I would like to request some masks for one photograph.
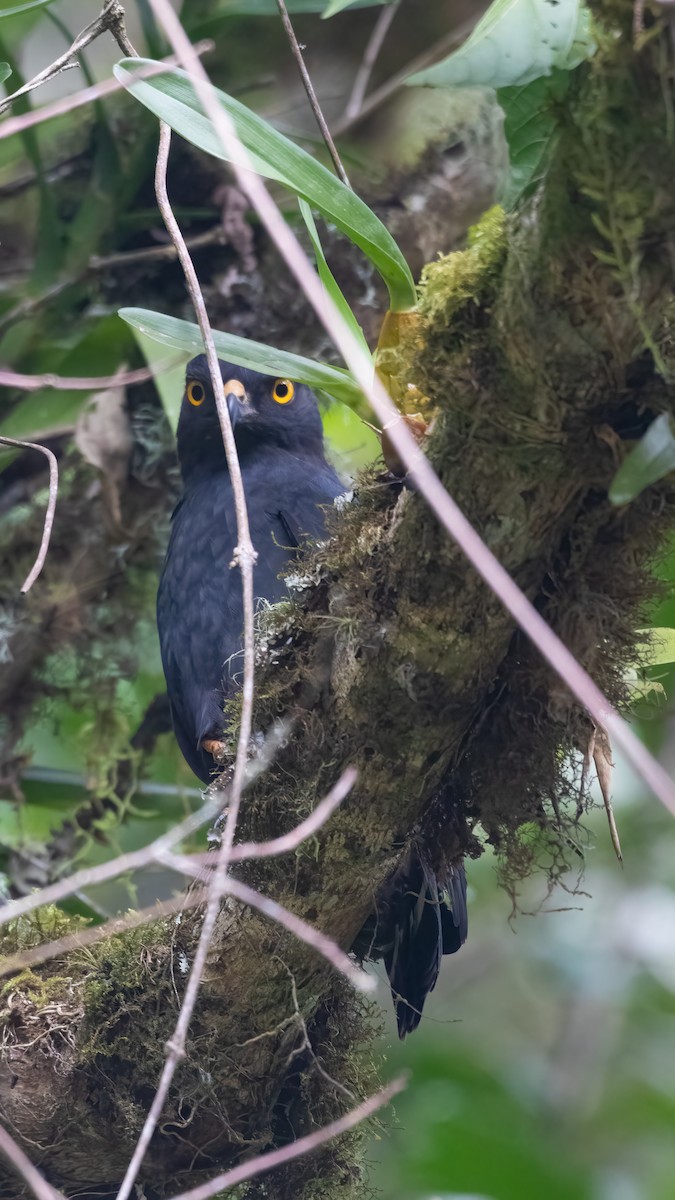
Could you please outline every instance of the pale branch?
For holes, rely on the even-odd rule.
[[[350,766],[345,769],[335,784],[307,818],[289,833],[265,842],[258,843],[246,842],[239,843],[232,848],[232,861],[240,861],[248,859],[280,855],[297,849],[300,844],[314,835],[326,822],[352,790],[358,778],[357,770]],[[194,856],[203,860],[205,856]]]
[[[137,850],[124,853],[109,861],[81,869],[39,890],[0,906],[0,927],[48,904],[54,904],[80,891],[115,878],[121,874],[139,870],[162,861],[164,855],[223,811],[223,790],[212,785],[202,806],[147,845]],[[248,787],[268,768],[281,742],[290,729],[290,722],[278,722],[266,739],[261,752],[247,764],[245,782]],[[314,831],[319,823],[323,823],[347,794],[354,782],[353,769],[348,768],[321,804],[321,818],[314,813],[301,825],[300,829]],[[252,843],[232,847],[232,861],[257,856],[251,853]],[[283,838],[289,848],[294,848],[308,835],[303,831],[296,839],[292,833]],[[263,850],[261,857],[278,852]]]
[[[363,1102],[350,1112],[327,1126],[301,1138],[282,1148],[257,1157],[253,1160],[220,1175],[201,1186],[179,1194],[172,1200],[207,1200],[219,1192],[255,1177],[313,1151],[330,1140],[348,1131],[369,1118],[377,1110],[390,1102],[398,1094],[404,1090],[407,1084],[407,1076],[400,1075],[383,1089]]]
[[[81,869],[35,892],[11,901],[8,905],[0,906],[0,927],[47,904],[54,904],[85,888],[90,888],[127,872],[139,870],[155,862],[160,861],[163,854],[217,815],[222,807],[222,795],[210,797],[197,812],[186,818],[147,846],[135,851],[129,851],[110,861]]]
[[[111,376],[99,376],[87,377],[83,376],[69,377],[50,373],[39,375],[28,375],[0,368],[0,386],[17,388],[29,392],[45,388],[59,390],[103,391],[115,387],[130,387],[152,380],[158,375],[175,367],[180,360],[175,358],[158,364],[154,367],[119,372]]]
[[[222,887],[221,898],[225,895],[230,895],[249,907],[256,909],[280,924],[301,941],[319,953],[358,991],[365,993],[375,991],[375,981],[352,963],[348,956],[341,951],[335,942],[269,897],[261,894],[229,875]],[[177,872],[182,872],[187,875],[191,874],[201,882],[209,882],[213,876],[200,864],[194,862],[190,857],[165,853],[160,861]],[[213,854],[214,873],[218,862]]]
[[[52,102],[35,111],[8,118],[0,124],[0,140],[14,136],[43,122],[63,115],[94,102],[123,89],[124,85],[116,79],[111,78]],[[167,66],[175,66],[178,62],[176,55],[167,57],[159,62],[139,69],[134,78],[150,78],[163,72]],[[206,54],[214,48],[213,40],[205,39],[195,44],[194,49],[197,54]],[[61,289],[69,284],[60,284]]]
[[[476,23],[476,19],[472,17],[459,24],[425,51],[418,55],[403,68],[362,99],[359,110],[349,117],[346,112],[334,123],[333,132],[336,137],[341,137],[360,121],[382,106],[389,98],[401,90],[410,76],[432,64],[446,53],[464,42],[471,32]]]
[[[347,767],[334,785],[309,816],[288,833],[266,842],[242,842],[234,845],[231,850],[231,862],[238,862],[282,855],[296,849],[320,830],[345,799],[356,783],[358,773],[354,767]],[[163,861],[174,866],[180,861],[180,870],[189,875],[199,878],[201,869],[214,867],[216,860],[212,852],[178,856],[173,851],[155,850],[155,861]]]
[[[108,938],[119,935],[145,924],[166,918],[202,904],[206,896],[206,889],[195,888],[184,894],[162,901],[158,901],[146,908],[109,919],[99,925],[77,931],[7,956],[0,959],[0,978],[13,975],[48,961],[53,958],[65,956],[75,950],[80,950]]]
[[[141,262],[167,261],[179,257],[176,247],[171,241],[166,244],[113,253],[106,255],[92,255],[89,260],[89,269],[93,271],[127,266]],[[229,240],[221,223],[204,232],[185,239],[185,243],[189,251],[215,245],[227,245]]]
[[[22,1149],[11,1136],[7,1130],[0,1126],[0,1152],[12,1166],[16,1172],[25,1182],[38,1200],[65,1200],[64,1196],[46,1181]]]
[[[49,448],[40,444],[11,438],[4,436],[0,436],[0,444],[18,448],[38,451],[46,457],[49,465],[49,488],[48,501],[44,519],[42,539],[35,562],[20,589],[23,594],[28,593],[43,569],[50,544],[59,486],[58,463],[55,455]]]
[[[353,123],[362,112],[363,104],[370,77],[392,23],[401,4],[402,0],[394,0],[382,9],[378,15],[367,43],[353,83],[352,89],[346,104],[342,120],[346,123]]]
[[[227,890],[229,868],[244,781],[252,723],[254,676],[254,625],[253,570],[256,554],[251,541],[245,495],[233,429],[223,390],[218,359],[202,291],[181,231],[170,204],[167,187],[167,169],[171,138],[171,128],[161,121],[155,176],[155,191],[160,212],[177,251],[203,339],[232,487],[236,518],[237,540],[234,557],[241,574],[244,629],[244,672],[241,715],[234,770],[229,788],[224,833],[217,851],[215,868],[209,880],[205,909],[198,942],[174,1031],[166,1045],[166,1059],[154,1097],[118,1193],[118,1200],[127,1200],[158,1124],[178,1064],[185,1054],[185,1043],[198,995],[222,899]]]

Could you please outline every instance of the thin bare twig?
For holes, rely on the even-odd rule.
[[[88,271],[127,266],[137,262],[170,260],[177,257],[177,252],[173,243],[161,246],[149,247],[136,250],[119,252],[104,256],[91,256],[85,269],[72,277],[61,280],[41,294],[26,297],[0,316],[0,330],[35,311],[84,278]],[[212,245],[228,243],[228,236],[220,225],[186,240],[189,249],[195,249]]]
[[[11,975],[49,960],[86,947],[104,939],[115,936],[140,926],[181,912],[202,903],[206,896],[206,890],[196,888],[187,894],[160,901],[144,909],[113,918],[99,925],[81,929],[46,943],[18,952],[0,960],[0,977]]]
[[[257,909],[286,928],[291,933],[321,954],[338,971],[342,973],[356,990],[365,993],[373,992],[377,985],[376,979],[354,964],[333,940],[270,898],[262,895],[241,881],[229,876],[226,883],[227,893],[249,906]]]
[[[304,841],[315,834],[327,821],[353,788],[358,776],[356,768],[350,766],[346,768],[334,786],[319,803],[310,815],[290,832],[270,841],[259,843],[240,843],[232,848],[232,861],[281,855],[295,849]]]
[[[0,125],[0,140],[16,135],[49,119],[57,117],[123,89],[124,85],[116,79],[109,79],[60,99],[35,111],[6,119]],[[134,79],[150,78],[165,71],[166,67],[176,66],[179,60],[173,55],[138,70]],[[214,48],[214,42],[208,38],[195,44],[194,49],[199,54],[207,53]]]
[[[5,958],[0,964],[0,978],[61,954],[145,923],[200,904],[206,896],[206,890],[195,889],[187,895],[158,903],[137,913],[114,918],[95,928],[82,930]],[[349,767],[308,818],[287,834],[268,842],[258,843],[240,843],[231,849],[231,862],[282,854],[292,850],[318,831],[348,794],[357,779],[357,769]],[[126,871],[156,863],[168,866],[189,877],[197,876],[216,862],[214,853],[184,856],[174,854],[166,845],[154,843],[143,850],[131,852],[135,859],[130,863],[128,855],[101,866],[112,873],[101,876],[99,867],[90,868],[62,882],[69,886],[68,894]],[[20,902],[12,902],[10,918],[17,919],[22,914],[16,910]],[[39,893],[28,898],[41,904],[46,902]],[[200,814],[200,824],[212,813]],[[187,833],[182,825],[177,841]]]
[[[142,869],[153,863],[162,863],[162,856],[213,818],[223,809],[223,789],[212,790],[199,810],[184,819],[145,847],[124,854],[111,861],[82,869],[29,895],[0,906],[0,927],[29,912],[34,911],[46,904],[55,903],[74,893],[114,878],[121,873]],[[289,722],[277,722],[267,736],[262,750],[246,764],[245,783],[252,784],[271,762],[278,747],[288,732]],[[238,848],[234,848],[231,856],[236,859]]]
[[[200,935],[174,1033],[167,1043],[167,1056],[154,1098],[120,1188],[117,1200],[127,1200],[160,1117],[177,1066],[184,1053],[185,1041],[196,1002],[222,898],[227,889],[228,871],[243,787],[252,722],[254,675],[254,621],[253,570],[256,554],[251,541],[245,495],[234,435],[223,389],[218,358],[201,288],[181,231],[170,204],[167,187],[167,169],[171,138],[171,127],[160,121],[160,134],[155,176],[155,189],[160,212],[177,251],[203,339],[232,487],[237,527],[237,543],[233,557],[241,573],[244,620],[244,674],[239,736],[224,833],[218,850],[216,867],[211,878]]]
[[[355,124],[378,108],[403,87],[407,79],[414,73],[433,63],[445,52],[462,43],[471,32],[476,23],[477,17],[472,17],[457,26],[433,45],[414,59],[367,96],[363,100],[359,111],[349,118],[346,113],[334,123],[333,131],[335,136],[342,136]]]
[[[77,59],[78,54],[97,38],[106,32],[111,32],[125,54],[129,52],[127,48],[128,44],[124,27],[124,11],[118,0],[108,0],[100,14],[78,34],[69,48],[48,66],[10,95],[0,101],[0,112],[9,107],[19,98],[29,93],[67,69],[78,66]]]
[[[357,1097],[352,1091],[326,1071],[319,1060],[310,1039],[306,1022],[301,1012],[298,999],[296,978],[288,966],[279,955],[274,955],[275,959],[280,962],[288,974],[291,987],[292,999],[294,1010],[294,1017],[301,1030],[302,1040],[292,1051],[287,1066],[300,1054],[306,1051],[310,1057],[314,1068],[330,1086],[344,1094],[351,1103],[355,1103]]]
[[[351,186],[321,108],[307,68],[285,4],[285,0],[277,0],[277,4],[285,31],[287,35],[292,52],[297,64],[306,93],[315,118],[334,165],[337,175],[347,187]]]
[[[222,897],[227,893],[271,917],[320,953],[361,992],[373,991],[377,982],[357,967],[332,940],[274,901],[228,875],[227,868],[239,849],[226,844],[226,851],[220,848],[208,889],[206,910],[199,941],[173,1036],[167,1044],[167,1057],[154,1098],[116,1200],[127,1200],[160,1117],[176,1067],[184,1054],[185,1039],[198,993],[205,964]],[[354,783],[355,772],[351,768],[342,777],[318,808],[324,821]],[[200,878],[204,878],[204,867],[183,856],[162,853],[159,860],[179,871],[191,872]],[[229,811],[230,838],[234,836],[235,817]],[[249,844],[255,857],[257,846]],[[226,824],[225,839],[229,832]]]
[[[422,452],[377,376],[373,374],[372,361],[357,342],[324,289],[298,241],[271,198],[262,180],[241,165],[247,158],[226,111],[219,105],[209,79],[168,0],[149,0],[173,48],[191,77],[195,90],[230,160],[234,157],[233,170],[240,186],[248,195],[263,224],[324,325],[381,422],[388,425],[388,436],[416,487],[443,526],[517,623],[573,694],[599,724],[604,725],[615,745],[621,748],[632,765],[662,803],[675,815],[675,786],[668,775],[519,588],[452,499]]]
[[[7,1160],[14,1169],[24,1180],[38,1200],[65,1200],[63,1194],[56,1190],[46,1181],[21,1148],[6,1130],[0,1125],[0,1152]]]
[[[356,119],[360,114],[371,74],[385,39],[402,1],[395,0],[383,8],[378,15],[369,39],[366,45],[363,56],[355,77],[351,92],[344,110],[343,121],[348,122]]]
[[[317,832],[325,823],[350,792],[358,776],[356,768],[348,766],[334,786],[308,817],[287,834],[265,842],[243,842],[231,847],[230,862],[259,858],[278,856],[296,849],[299,845]],[[215,859],[212,851],[188,855],[178,856],[171,854],[172,866],[180,860],[182,870],[187,874],[198,875],[201,867],[215,867]],[[157,861],[169,861],[162,857],[163,852],[155,856]]]
[[[245,496],[235,440],[226,400],[223,394],[223,383],[205,303],[194,267],[169,201],[166,178],[171,131],[169,126],[161,122],[155,181],[158,206],[178,254],[204,343],[223,439],[228,469],[232,485],[237,527],[237,543],[233,557],[240,570],[242,581],[244,620],[244,673],[240,732],[229,803],[228,819],[238,806],[242,788],[251,729],[253,695],[254,641],[253,567],[257,556],[251,541]],[[227,825],[223,845],[229,842],[227,854],[233,843],[234,825],[228,834]]]
[[[129,56],[135,56],[135,50],[127,35],[125,21],[125,10],[120,0],[112,0],[106,5],[105,14],[106,26],[113,36],[123,53]]]
[[[59,295],[73,285],[75,279],[64,279],[50,286],[42,293],[25,297],[0,317],[0,330],[29,314],[33,312]],[[0,138],[1,140],[4,124],[0,128]]]
[[[102,377],[66,377],[55,374],[27,375],[0,369],[0,386],[15,387],[25,391],[33,391],[45,388],[64,390],[102,391],[114,387],[124,387],[136,385],[151,380],[158,374],[169,370],[184,359],[167,360],[153,368],[144,368]]]
[[[58,490],[58,465],[56,457],[50,449],[40,444],[11,438],[4,436],[0,436],[0,443],[17,448],[35,450],[41,453],[47,458],[49,465],[49,494],[47,507],[45,515],[41,544],[34,564],[20,590],[24,594],[29,591],[42,571],[49,546],[55,513]]]
[[[198,811],[180,822],[147,846],[121,855],[113,860],[80,870],[31,894],[12,901],[0,907],[0,927],[46,904],[56,903],[75,892],[94,886],[128,872],[142,869],[153,863],[162,862],[162,855],[214,817],[222,807],[222,794],[210,797]]]
[[[354,965],[348,957],[333,940],[273,900],[229,875],[223,885],[223,893],[232,896],[248,906],[256,909],[286,928],[300,940],[317,951],[339,972],[344,975],[356,990],[363,992],[372,992],[376,987],[376,980]],[[197,856],[176,855],[168,851],[160,857],[163,864],[179,873],[192,874],[201,880],[207,878],[204,865],[194,860]],[[259,857],[255,853],[250,857]],[[230,861],[235,857],[234,852]]]
[[[177,258],[177,249],[171,241],[166,244],[113,253],[101,256],[92,255],[89,260],[88,266],[90,270],[98,270],[121,266],[126,266],[139,262],[169,260]],[[185,243],[188,249],[196,249],[216,244],[228,244],[228,238],[221,223],[204,232],[185,239]]]
[[[207,1200],[219,1192],[232,1187],[313,1151],[330,1140],[350,1130],[387,1104],[407,1086],[407,1076],[400,1075],[384,1088],[342,1117],[326,1126],[279,1149],[259,1156],[218,1176],[204,1184],[175,1196],[171,1200]]]

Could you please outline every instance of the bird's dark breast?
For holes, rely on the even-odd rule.
[[[231,489],[226,475],[211,476],[187,489],[174,514],[167,556],[158,591],[157,614],[161,650],[176,736],[184,756],[200,779],[208,779],[209,760],[199,748],[200,739],[210,733],[213,720],[218,718],[223,664],[228,657],[227,645],[241,612],[241,602],[231,585],[229,566],[234,550]]]
[[[161,649],[175,732],[183,755],[199,778],[208,782],[214,770],[213,759],[199,748],[203,738],[220,738],[223,727],[222,701],[225,695],[241,686],[243,667],[243,610],[240,573],[231,567],[236,543],[236,516],[229,474],[223,470],[189,485],[174,515],[167,556],[158,592],[157,613]],[[305,535],[320,536],[324,526],[324,512],[320,505],[329,503],[343,488],[330,468],[312,473],[311,464],[288,464],[279,479],[278,463],[256,464],[256,469],[243,472],[251,535],[258,557],[254,571],[254,596],[273,603],[287,592],[280,575]]]

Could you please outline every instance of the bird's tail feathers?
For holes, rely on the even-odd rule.
[[[467,938],[466,879],[463,864],[453,865],[439,874],[432,868],[424,851],[413,843],[400,866],[386,886],[378,919],[376,941],[382,952],[391,987],[397,1020],[399,1036],[403,1038],[418,1026],[427,995],[435,987],[443,954],[456,953]]]

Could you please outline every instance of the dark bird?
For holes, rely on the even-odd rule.
[[[175,734],[185,760],[202,781],[209,782],[216,763],[203,742],[219,741],[223,731],[223,700],[242,684],[243,609],[240,573],[231,569],[237,538],[234,498],[206,357],[202,354],[189,362],[177,433],[177,450],[185,490],[173,514],[170,540],[157,598],[157,617],[161,651]],[[258,555],[254,570],[254,597],[274,604],[289,591],[280,575],[304,540],[325,534],[325,509],[346,489],[324,455],[322,423],[316,399],[308,386],[270,377],[220,361],[221,376],[240,462],[252,542]]]
[[[210,752],[223,736],[223,703],[242,683],[243,609],[240,573],[231,569],[237,537],[233,492],[206,357],[201,354],[189,362],[176,439],[184,490],[172,518],[172,528],[156,604],[159,637],[174,730],[183,756],[200,780],[209,782],[216,765]],[[274,603],[288,593],[282,574],[305,541],[326,535],[326,510],[345,489],[324,455],[322,423],[316,398],[307,386],[271,377],[220,361],[220,371],[240,462],[252,541],[258,555],[254,570],[255,601]],[[466,937],[466,892],[463,869],[455,867],[440,879],[414,842],[400,867],[376,899],[377,920],[373,917],[358,939],[368,957],[383,958],[391,982],[400,1037],[417,1027],[426,996],[436,983],[442,954],[456,951]]]

